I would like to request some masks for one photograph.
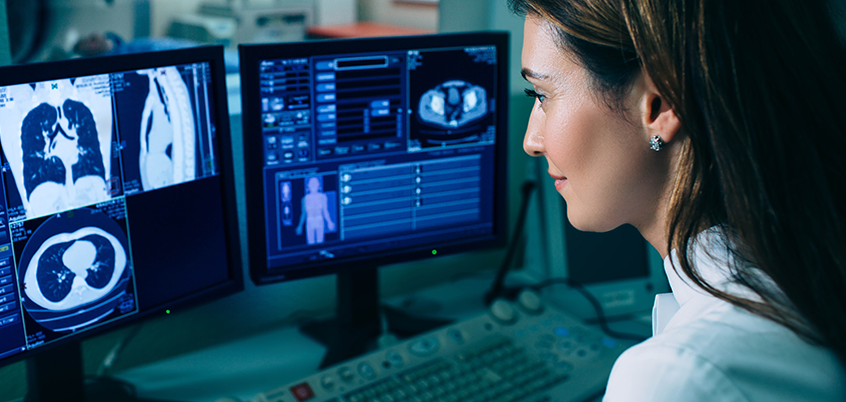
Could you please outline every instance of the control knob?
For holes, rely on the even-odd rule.
[[[527,289],[522,291],[518,297],[518,301],[523,310],[530,314],[534,315],[538,314],[542,312],[544,308],[543,302],[541,298],[535,291],[530,289]]]
[[[514,308],[510,303],[503,299],[496,299],[491,305],[490,309],[490,313],[495,320],[503,324],[513,324],[516,320],[516,312]]]

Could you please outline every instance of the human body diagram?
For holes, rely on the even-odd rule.
[[[304,224],[306,229],[307,244],[319,244],[324,242],[324,237],[326,230],[331,231],[335,230],[335,225],[330,216],[327,196],[322,191],[320,179],[317,177],[310,177],[307,181],[307,194],[302,198],[301,205],[302,211],[299,224],[296,229],[296,234],[301,236]]]

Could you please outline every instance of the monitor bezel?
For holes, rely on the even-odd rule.
[[[230,126],[225,79],[225,66],[222,46],[204,46],[192,48],[83,58],[28,64],[0,66],[0,87],[37,82],[174,65],[208,62],[211,70],[211,82],[214,92],[213,99],[217,122],[216,129],[220,147],[219,160],[224,225],[228,250],[229,280],[157,305],[151,305],[123,319],[103,324],[70,336],[0,359],[0,367],[33,357],[111,331],[157,317],[161,317],[234,294],[244,289],[240,236],[237,218],[234,170]]]
[[[437,250],[437,257],[480,249],[503,247],[507,238],[507,150],[509,79],[509,34],[500,30],[454,34],[437,34],[410,36],[346,39],[329,39],[291,43],[239,45],[245,184],[249,267],[252,280],[258,285],[325,275],[404,262],[434,258],[433,247]],[[409,248],[350,258],[343,261],[325,260],[302,264],[295,268],[277,269],[268,267],[265,228],[263,174],[263,139],[260,133],[259,63],[264,60],[350,53],[361,53],[378,51],[421,50],[436,48],[477,46],[492,45],[497,47],[497,64],[500,68],[497,80],[497,107],[499,117],[494,157],[497,163],[494,173],[494,226],[492,234],[476,239],[464,239],[442,244],[429,243]]]

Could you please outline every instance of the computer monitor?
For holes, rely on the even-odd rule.
[[[184,50],[0,67],[0,140],[2,164],[0,200],[0,365],[29,358],[29,400],[82,400],[83,386],[80,340],[146,318],[161,316],[179,308],[228,295],[243,289],[235,206],[228,114],[225,93],[223,52],[221,46]]]
[[[338,274],[338,314],[341,328],[362,328],[363,335],[341,334],[335,326],[307,332],[331,345],[329,353],[338,352],[337,360],[328,355],[323,364],[352,357],[379,329],[377,266],[503,245],[506,237],[506,146],[508,103],[508,33],[498,32],[463,34],[332,40],[310,42],[240,46],[240,55],[250,273],[257,285],[327,274]],[[390,323],[393,332],[402,332],[397,323]]]
[[[566,278],[584,287],[598,302],[605,317],[626,316],[648,313],[652,308],[656,293],[670,291],[661,257],[633,226],[625,225],[606,233],[583,232],[573,227],[567,218],[565,202],[550,181],[541,179],[527,221],[526,236],[525,271],[536,281]],[[572,287],[562,285],[549,288],[546,294],[547,298],[567,311],[581,318],[590,320],[599,317],[596,309],[583,293]],[[546,162],[542,159],[533,159],[539,177],[546,177]]]

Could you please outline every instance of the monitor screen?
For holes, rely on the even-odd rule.
[[[0,200],[0,365],[150,315],[165,314],[165,310],[236,292],[243,287],[235,219],[228,115],[225,95],[222,48],[199,48],[186,50],[4,67],[0,71],[0,140],[2,164]]]
[[[507,130],[507,33],[482,33],[323,41],[304,43],[241,46],[241,74],[250,268],[255,282],[264,283],[336,272],[351,266],[374,266],[501,244],[505,237],[505,137]]]

